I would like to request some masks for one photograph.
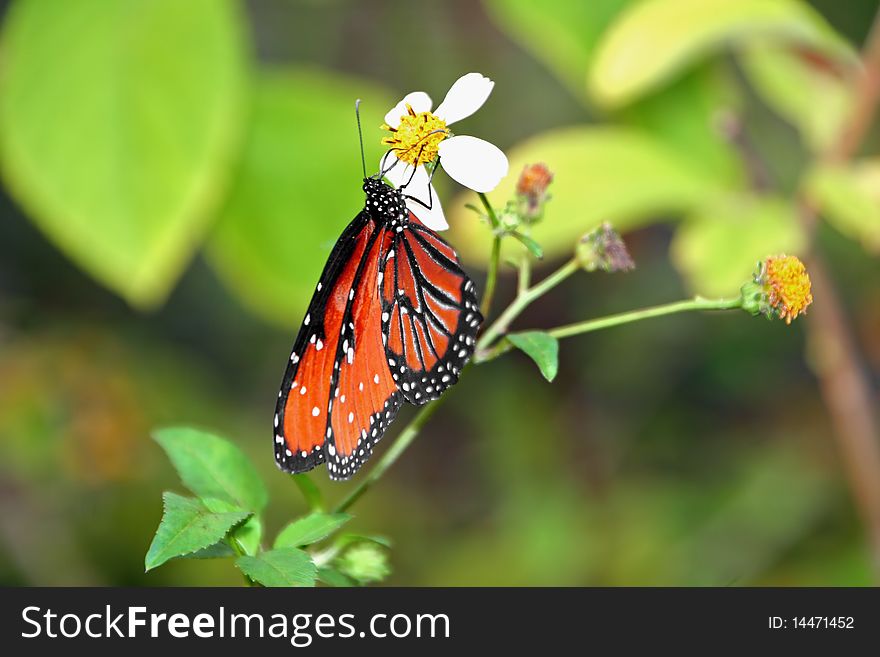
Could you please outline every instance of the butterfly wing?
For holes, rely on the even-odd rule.
[[[365,212],[361,212],[343,232],[326,264],[295,343],[283,378],[275,413],[275,460],[282,470],[295,473],[307,471],[326,461],[332,479],[348,479],[369,457],[373,448],[396,415],[402,401],[385,361],[381,331],[381,303],[378,290],[378,267],[391,243],[390,234]]]
[[[478,309],[474,284],[463,270],[454,249],[410,213],[408,225],[395,230],[392,246],[385,254],[381,279],[382,305],[382,329],[385,341],[385,354],[389,368],[402,396],[410,403],[421,405],[439,397],[445,389],[457,382],[461,369],[473,353],[476,336],[483,318]]]

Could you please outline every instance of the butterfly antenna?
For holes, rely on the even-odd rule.
[[[361,102],[361,99],[357,99],[355,104],[355,108],[356,116],[359,138],[363,172],[365,180],[367,176],[366,171],[364,147],[361,123],[359,111],[359,106]]]

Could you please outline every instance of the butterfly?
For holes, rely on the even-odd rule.
[[[462,368],[473,354],[476,336],[483,319],[478,309],[475,286],[463,269],[454,249],[424,224],[406,207],[404,191],[385,184],[379,175],[364,178],[365,207],[344,230],[328,258],[292,350],[280,388],[274,419],[274,446],[277,465],[286,472],[302,473],[326,462],[331,480],[349,479],[361,467],[396,416],[404,401],[419,406],[437,398],[457,381]]]

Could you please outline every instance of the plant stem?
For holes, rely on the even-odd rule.
[[[521,291],[510,305],[482,335],[477,344],[477,352],[487,349],[498,337],[506,331],[512,321],[522,313],[528,305],[580,269],[578,262],[572,259],[555,272],[534,286]]]
[[[348,509],[378,480],[382,477],[387,469],[391,467],[416,437],[424,425],[440,405],[441,401],[447,397],[445,395],[423,407],[404,429],[389,448],[382,458],[369,473],[342,502],[336,506],[333,513],[342,513]]]
[[[560,339],[651,318],[684,312],[704,310],[724,310],[740,308],[742,303],[741,298],[719,299],[706,299],[699,296],[693,299],[680,301],[579,322],[550,329],[545,332],[554,337]],[[495,347],[482,354],[477,362],[486,362],[494,359],[512,349],[511,343],[504,341],[495,345]]]
[[[292,478],[303,496],[308,506],[310,511],[314,512],[323,510],[323,502],[321,492],[306,473],[292,475]]]
[[[481,313],[484,318],[488,318],[491,308],[496,286],[500,258],[501,244],[501,236],[499,232],[499,222],[495,212],[484,193],[477,193],[490,221],[493,233],[493,240],[488,269],[487,274],[486,287],[481,304]]]
[[[812,280],[815,302],[807,318],[808,361],[820,385],[820,390],[831,419],[833,432],[856,506],[865,525],[872,558],[875,581],[880,581],[880,443],[873,391],[860,359],[857,344],[847,320],[845,311],[821,253],[814,249],[805,260]],[[856,88],[852,112],[836,141],[820,159],[828,163],[845,163],[856,154],[872,124],[880,97],[880,10],[878,10],[862,56],[863,63],[862,76]],[[818,222],[818,211],[802,193],[799,206],[801,222],[810,236],[814,235]]]

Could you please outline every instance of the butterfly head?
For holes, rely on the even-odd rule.
[[[396,219],[406,217],[407,212],[403,194],[400,190],[395,189],[383,182],[378,177],[368,177],[364,179],[363,189],[366,195],[365,206],[368,212],[376,218],[381,220]]]

